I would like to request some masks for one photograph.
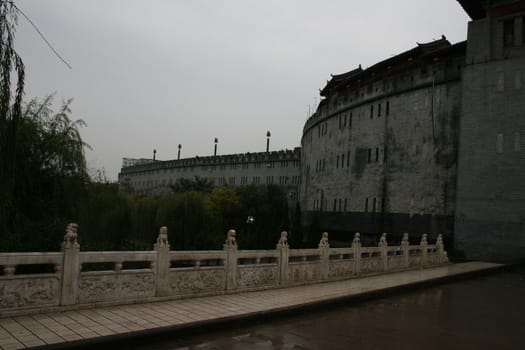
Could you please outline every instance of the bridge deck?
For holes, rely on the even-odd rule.
[[[0,318],[0,349],[4,350],[37,347],[51,347],[110,340],[119,337],[133,336],[153,332],[174,330],[244,318],[259,315],[300,308],[305,306],[347,298],[357,297],[372,293],[445,279],[499,267],[502,265],[479,262],[470,262],[429,269],[408,271],[341,281],[270,290],[187,299],[141,304],[101,307],[56,313],[43,313],[32,315]]]

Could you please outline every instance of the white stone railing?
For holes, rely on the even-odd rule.
[[[118,304],[240,292],[338,280],[411,269],[430,267],[449,263],[440,234],[435,244],[429,245],[425,233],[419,245],[409,245],[406,233],[400,246],[388,246],[384,233],[377,247],[362,247],[358,232],[350,248],[329,248],[328,233],[324,233],[317,249],[290,249],[287,242],[287,233],[283,232],[275,250],[238,250],[234,230],[230,230],[222,250],[208,251],[170,251],[167,236],[167,229],[163,227],[153,251],[125,251],[81,252],[76,239],[76,225],[70,223],[60,253],[0,253],[0,316],[55,309],[59,310],[103,304]],[[38,269],[27,269],[36,265]]]

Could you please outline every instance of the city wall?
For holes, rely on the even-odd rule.
[[[238,250],[234,230],[230,230],[222,250],[208,251],[170,251],[166,226],[162,227],[153,251],[121,251],[81,252],[77,239],[77,224],[69,224],[60,252],[44,253],[0,253],[0,317],[5,316],[43,311],[64,310],[103,305],[122,304],[241,292],[339,280],[412,269],[418,269],[447,264],[448,260],[440,234],[434,244],[429,244],[425,233],[418,244],[410,246],[407,233],[399,246],[388,246],[386,232],[381,238],[377,247],[362,247],[359,233],[355,234],[351,248],[330,248],[327,232],[323,234],[317,249],[291,249],[287,243],[287,232],[282,232],[275,250]],[[39,270],[27,271],[28,266],[40,266]]]

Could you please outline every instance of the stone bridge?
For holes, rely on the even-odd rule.
[[[157,241],[151,251],[116,251],[82,252],[77,241],[77,224],[68,224],[60,252],[0,253],[0,317],[39,312],[62,311],[97,306],[104,306],[236,293],[248,291],[288,287],[322,282],[343,280],[392,272],[433,267],[449,264],[440,234],[434,244],[429,244],[425,233],[418,244],[410,245],[408,235],[405,234],[400,246],[388,246],[386,232],[381,238],[377,247],[362,247],[359,233],[355,234],[351,247],[343,248],[330,248],[328,233],[324,232],[316,249],[291,249],[287,243],[287,232],[282,232],[274,250],[240,250],[237,246],[234,229],[229,231],[222,250],[206,251],[170,251],[167,227],[161,227]],[[24,265],[40,265],[37,269],[29,270]]]

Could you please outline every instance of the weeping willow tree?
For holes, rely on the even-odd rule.
[[[83,149],[87,146],[82,140],[78,129],[84,125],[83,120],[71,120],[70,101],[64,102],[57,113],[52,110],[52,96],[48,96],[42,101],[35,99],[23,106],[13,131],[14,135],[15,145],[2,143],[2,147],[10,148],[11,155],[10,173],[5,173],[1,176],[7,178],[5,196],[9,199],[1,203],[3,213],[2,242],[2,250],[22,250],[35,249],[56,250],[63,229],[68,221],[77,219],[80,203],[86,192],[86,185],[89,181]],[[12,117],[6,124],[13,124]]]
[[[0,104],[0,250],[7,251],[39,249],[52,250],[57,248],[63,228],[68,221],[76,218],[78,209],[78,199],[85,191],[85,184],[88,180],[84,151],[85,144],[80,137],[79,128],[85,124],[82,120],[72,120],[70,106],[71,100],[64,102],[56,113],[52,108],[52,95],[40,100],[35,99],[23,105],[22,101],[24,85],[24,63],[13,47],[17,20],[17,9],[13,2],[0,0],[0,55],[1,59]]]
[[[24,66],[21,58],[14,49],[14,39],[17,20],[17,12],[13,3],[8,1],[0,1],[0,87],[0,225],[1,243],[0,247],[4,248],[8,239],[12,234],[12,230],[16,213],[16,173],[17,131],[21,115],[21,108],[24,85]],[[13,93],[11,87],[12,81],[16,81],[16,87]]]

